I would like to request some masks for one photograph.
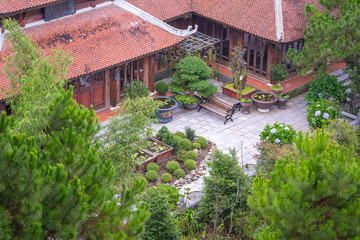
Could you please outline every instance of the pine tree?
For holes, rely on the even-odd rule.
[[[256,239],[266,239],[270,235],[275,239],[359,239],[360,233],[360,163],[351,157],[352,151],[346,151],[336,143],[329,144],[327,134],[317,131],[315,139],[310,139],[307,132],[305,138],[301,132],[296,141],[296,155],[287,159],[278,159],[274,170],[271,174],[269,179],[259,176],[255,178],[248,201],[252,213],[248,220]]]

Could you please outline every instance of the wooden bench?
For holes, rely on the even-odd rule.
[[[202,109],[200,108],[205,108],[225,118],[225,120],[224,125],[229,120],[233,121],[232,116],[234,113],[236,108],[239,108],[240,111],[240,104],[232,104],[223,99],[213,96],[212,96],[205,98],[201,97],[198,112]]]

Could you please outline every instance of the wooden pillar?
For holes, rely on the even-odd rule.
[[[90,6],[94,8],[96,7],[96,0],[90,0]]]
[[[109,69],[105,70],[105,75],[104,73],[105,81],[105,107],[108,108],[111,106],[110,101],[111,103],[110,98],[111,94],[110,90],[111,86],[110,87],[111,83],[110,84],[111,80],[111,71],[112,70]]]
[[[215,37],[215,22],[212,21],[211,23],[212,25],[212,37],[216,38]]]
[[[269,69],[272,63],[273,59],[273,51],[274,45],[269,43],[268,42],[268,47],[267,62],[267,68],[266,77],[270,82],[270,69]]]
[[[234,46],[234,39],[235,31],[237,30],[230,28],[229,33],[229,54],[228,61],[231,62],[233,48]]]
[[[239,34],[238,39],[238,46],[241,48],[245,47],[243,46],[244,42],[244,32],[240,31],[238,31],[238,36]]]
[[[6,111],[6,103],[3,99],[3,101],[0,101],[0,114],[2,111]]]
[[[150,67],[149,60],[150,56],[148,56],[143,58],[143,80],[148,88],[149,88],[149,78],[150,80],[149,71],[149,65]]]
[[[253,64],[253,70],[254,74],[256,72],[256,68],[257,54],[257,47],[258,39],[256,36],[254,39],[254,49]]]
[[[21,27],[25,27],[25,23],[24,19],[25,17],[25,13],[20,13],[18,16],[18,23],[20,26]]]
[[[156,63],[155,59],[155,55],[151,55],[150,57],[149,55],[149,83],[148,87],[149,85],[149,89],[152,93],[155,89],[155,63]]]

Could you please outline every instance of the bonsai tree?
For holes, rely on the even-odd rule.
[[[233,49],[231,63],[230,61],[229,66],[232,72],[233,78],[233,85],[234,89],[236,89],[237,93],[237,97],[241,99],[242,97],[242,92],[245,86],[245,83],[247,78],[246,63],[244,59],[244,49],[242,49],[238,47],[234,47]]]
[[[284,81],[289,74],[288,72],[285,64],[281,64],[283,65],[271,65],[269,69],[270,69],[271,72],[270,77],[272,82],[278,85],[279,85],[280,82]]]
[[[204,61],[199,58],[193,56],[189,56],[184,58],[178,63],[176,72],[173,76],[173,80],[170,85],[170,90],[175,93],[182,92],[188,92],[188,95],[181,95],[175,99],[184,104],[195,103],[199,99],[194,96],[194,92],[197,91],[201,97],[207,97],[212,95],[216,93],[217,89],[216,87],[210,84],[207,80],[211,77],[212,73],[212,69],[208,67]]]

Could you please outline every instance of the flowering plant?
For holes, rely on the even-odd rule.
[[[338,108],[336,104],[327,100],[321,99],[320,100],[309,105],[307,109],[307,117],[308,123],[310,127],[320,127],[322,126],[322,122],[326,122],[324,123],[327,124],[329,120],[339,118],[340,116]]]
[[[268,141],[268,142],[280,144],[280,145],[292,143],[296,134],[296,132],[293,128],[292,126],[283,124],[284,123],[276,123],[272,126],[271,127],[268,123],[260,134],[260,139],[264,141]]]

